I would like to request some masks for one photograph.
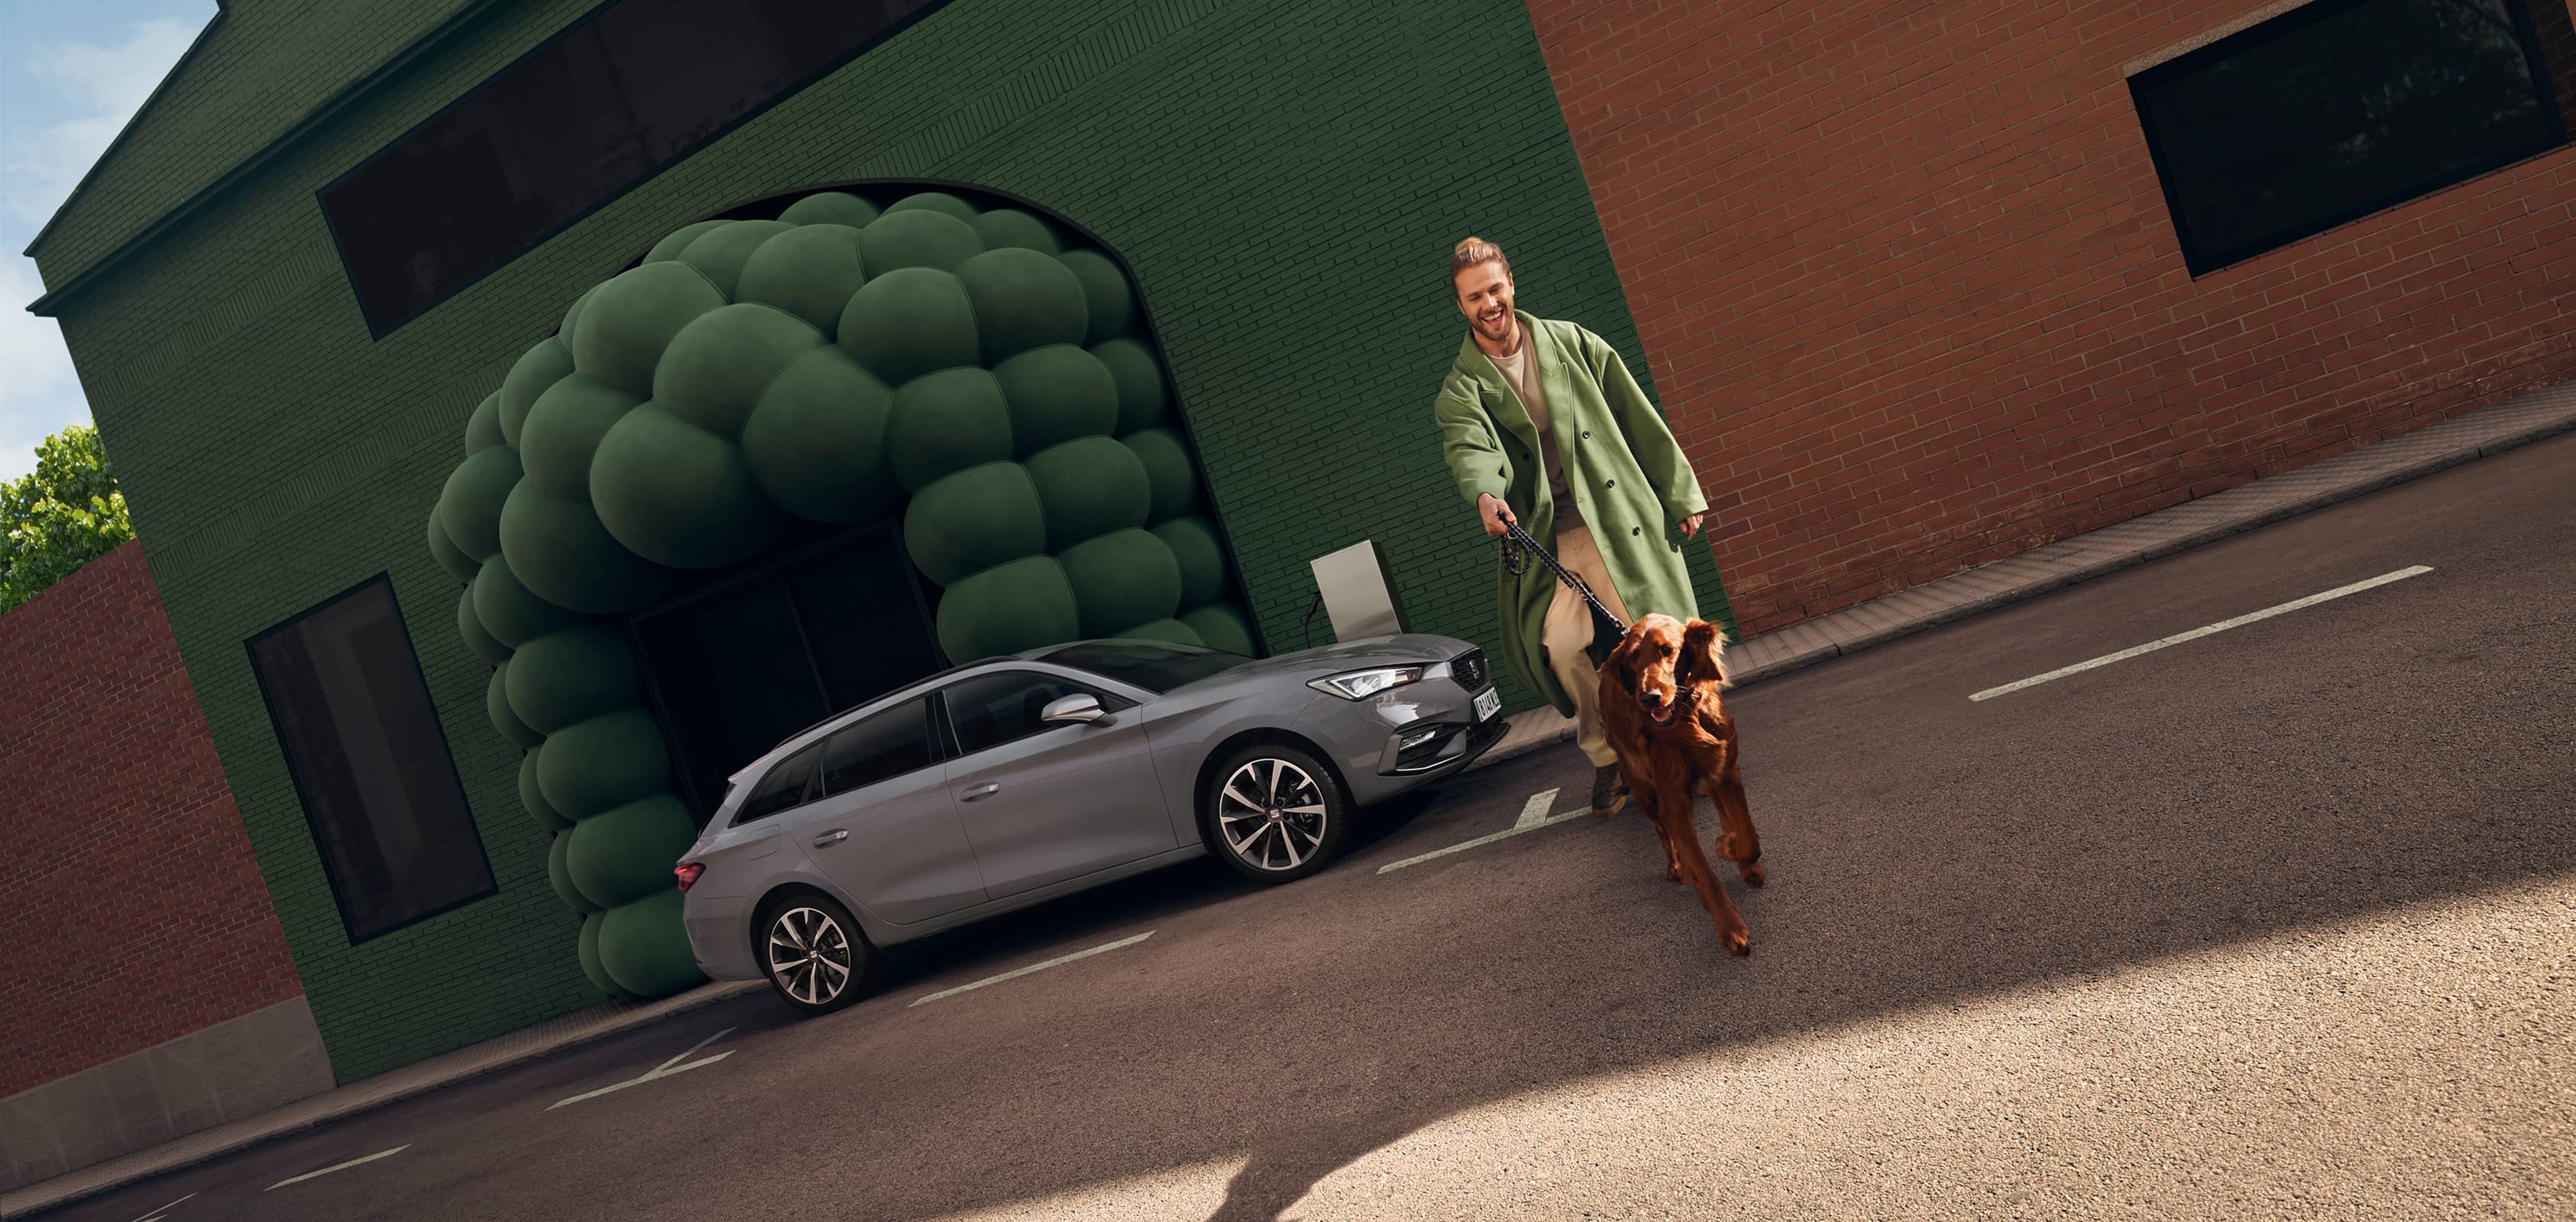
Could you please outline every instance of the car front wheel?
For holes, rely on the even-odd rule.
[[[1307,751],[1283,744],[1260,744],[1237,752],[1221,763],[1205,802],[1203,823],[1211,851],[1240,875],[1259,884],[1282,884],[1311,875],[1339,855],[1348,838],[1350,802],[1332,771]]]
[[[803,1015],[819,1015],[842,1009],[876,989],[882,969],[880,956],[842,905],[821,894],[803,893],[772,903],[760,924],[760,954],[764,970],[781,999]]]

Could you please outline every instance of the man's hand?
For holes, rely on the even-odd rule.
[[[1517,525],[1517,518],[1502,500],[1490,494],[1484,494],[1479,498],[1478,507],[1487,535],[1499,537],[1507,534],[1509,525]]]
[[[1701,524],[1704,513],[1694,513],[1681,520],[1677,525],[1684,539],[1693,538]]]

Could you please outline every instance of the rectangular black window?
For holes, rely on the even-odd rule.
[[[380,337],[886,37],[942,0],[611,0],[318,192],[370,331]]]
[[[873,714],[835,733],[829,741],[829,749],[823,760],[822,787],[825,794],[836,795],[928,767],[937,759],[930,730],[929,700],[925,697]]]
[[[254,670],[350,939],[356,943],[495,892],[495,882],[388,578],[381,575],[247,642]]]
[[[2318,0],[2143,72],[2128,81],[2189,268],[2194,276],[2249,258],[2562,144],[2566,134],[2539,31],[2524,0]]]

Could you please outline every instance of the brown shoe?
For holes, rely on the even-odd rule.
[[[1625,804],[1628,789],[1617,763],[1597,767],[1591,800],[1591,813],[1597,816],[1607,816],[1621,809]]]

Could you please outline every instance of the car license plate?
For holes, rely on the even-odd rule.
[[[1498,688],[1489,688],[1475,696],[1475,708],[1477,720],[1481,722],[1491,718],[1499,709],[1500,701]]]

